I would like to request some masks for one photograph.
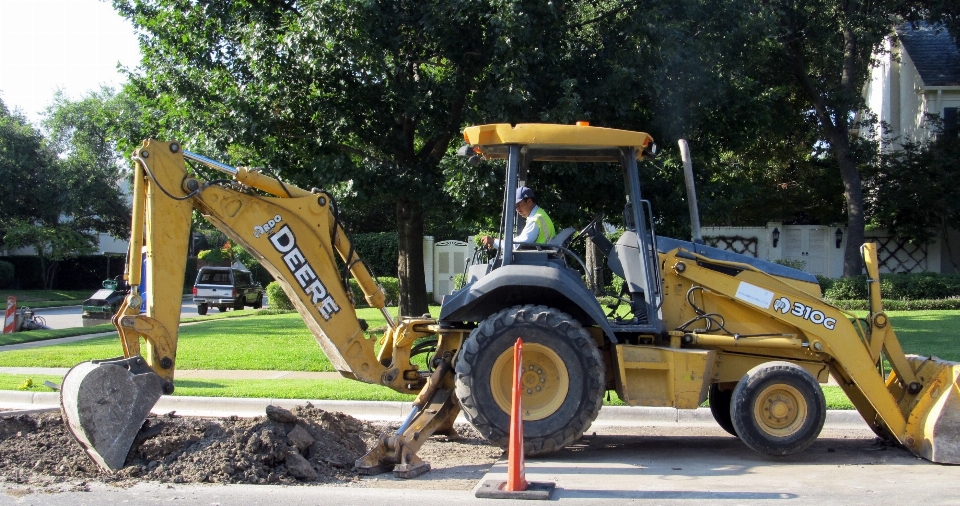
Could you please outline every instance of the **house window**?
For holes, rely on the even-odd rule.
[[[960,120],[958,120],[958,107],[948,107],[943,109],[943,129],[945,133],[956,135],[960,132]]]

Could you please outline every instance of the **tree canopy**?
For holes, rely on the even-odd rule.
[[[865,218],[861,174],[870,152],[850,139],[852,115],[864,106],[860,94],[874,52],[897,20],[937,19],[955,25],[957,6],[941,0],[872,2],[821,0],[811,2],[694,0],[685,2],[582,0],[543,2],[318,0],[301,2],[148,0],[114,0],[114,6],[139,29],[144,60],[131,79],[140,101],[150,105],[152,134],[179,138],[193,148],[238,164],[267,167],[303,186],[330,190],[361,232],[395,227],[400,241],[401,313],[420,315],[426,308],[421,239],[427,225],[453,230],[494,225],[502,196],[502,169],[490,163],[471,168],[453,157],[460,129],[467,124],[498,122],[571,122],[585,119],[597,125],[650,132],[664,150],[660,160],[641,169],[660,233],[683,236],[687,222],[676,139],[692,141],[704,224],[746,225],[775,220],[802,223],[848,223],[845,270],[859,272],[856,244],[862,241]],[[620,176],[590,168],[546,165],[531,172],[530,182],[560,224],[573,226],[597,212],[619,215],[622,198],[611,198],[609,188]]]
[[[123,195],[123,170],[109,126],[116,117],[116,111],[111,108],[115,98],[111,90],[103,90],[79,101],[70,101],[58,93],[43,123],[48,132],[47,137],[27,122],[23,116],[9,112],[0,101],[0,199],[0,234],[5,248],[32,247],[40,258],[44,288],[52,289],[58,261],[97,250],[99,232],[121,237],[127,236],[129,225],[129,209]]]

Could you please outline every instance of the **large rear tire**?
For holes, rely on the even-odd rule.
[[[199,315],[206,315],[208,310],[208,305],[206,304],[198,304],[197,306],[197,310]]]
[[[518,337],[524,341],[522,382],[523,386],[524,451],[526,455],[536,455],[558,450],[580,438],[599,413],[605,388],[605,367],[595,341],[577,321],[559,310],[543,306],[525,305],[503,310],[486,319],[471,334],[462,347],[456,366],[456,391],[464,416],[486,439],[502,447],[508,445],[513,359],[513,347]]]
[[[731,404],[733,389],[722,389],[719,384],[714,383],[710,385],[708,393],[709,406],[711,413],[721,428],[735,437],[739,437],[734,428],[731,417]]]
[[[758,365],[745,374],[733,392],[731,406],[731,419],[736,433],[745,444],[756,451],[772,455],[787,455],[804,450],[817,438],[825,422],[826,406],[822,390],[818,382],[808,371],[793,363],[777,361]]]

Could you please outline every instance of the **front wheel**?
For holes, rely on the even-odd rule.
[[[263,298],[264,294],[260,293],[258,293],[256,297],[255,301],[252,306],[253,309],[261,309],[263,305]]]
[[[508,446],[510,409],[513,375],[513,347],[518,337],[523,339],[522,405],[524,425],[524,450],[526,455],[536,455],[558,450],[580,438],[596,417],[602,404],[605,382],[605,367],[595,341],[577,321],[559,310],[543,306],[525,305],[503,310],[486,319],[471,334],[462,347],[456,367],[456,391],[464,416],[486,439],[502,447]]]
[[[756,451],[772,455],[786,455],[798,452],[808,447],[818,436],[825,422],[826,406],[823,393],[818,382],[808,371],[793,363],[777,361],[758,365],[745,374],[733,391],[731,403],[731,419],[736,433],[745,444]]]

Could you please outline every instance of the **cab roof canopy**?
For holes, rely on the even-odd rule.
[[[505,159],[510,145],[522,145],[522,156],[528,161],[605,162],[620,162],[624,153],[623,148],[636,148],[636,155],[639,159],[643,151],[654,141],[648,133],[597,127],[592,127],[582,121],[575,125],[541,124],[491,124],[467,127],[464,131],[464,140],[487,159]]]

